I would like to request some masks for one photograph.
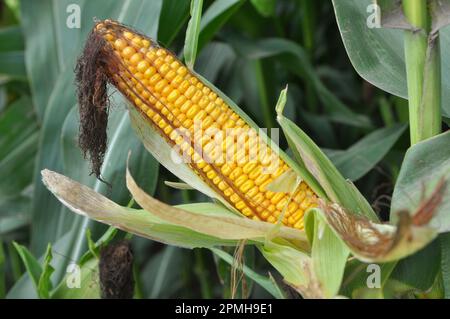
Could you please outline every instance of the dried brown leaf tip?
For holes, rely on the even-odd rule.
[[[393,246],[395,232],[387,232],[384,230],[380,229],[368,219],[352,214],[347,213],[342,207],[337,204],[327,204],[323,201],[320,201],[319,207],[324,211],[328,222],[333,229],[337,232],[344,241],[352,250],[357,251],[370,258],[385,255]]]
[[[361,259],[369,261],[388,261],[401,258],[421,248],[436,236],[436,232],[429,224],[441,202],[446,188],[446,183],[444,179],[441,179],[432,194],[427,198],[423,199],[421,204],[412,215],[407,211],[398,211],[399,220],[396,226],[388,224],[377,224],[363,217],[350,214],[337,204],[327,204],[321,200],[319,206],[325,213],[328,223],[339,235],[352,251],[357,256]]]

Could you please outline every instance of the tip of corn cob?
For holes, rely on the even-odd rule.
[[[152,127],[171,145],[190,160],[188,164],[195,172],[202,179],[233,207],[246,217],[276,223],[279,219],[286,225],[297,228],[303,228],[303,215],[306,210],[317,205],[317,197],[307,184],[302,182],[292,194],[274,192],[267,190],[267,186],[290,168],[259,136],[256,130],[246,123],[220,96],[180,62],[177,57],[147,37],[114,21],[104,20],[95,25],[77,65],[78,95],[79,99],[81,124],[80,133],[80,146],[91,159],[94,173],[99,177],[101,165],[106,147],[106,127],[108,111],[106,84],[109,83],[116,87],[141,113]],[[254,149],[258,153],[255,158],[250,156]],[[219,143],[216,139],[218,134],[222,137]],[[198,122],[200,135],[196,135]],[[230,138],[229,131],[234,131]]]

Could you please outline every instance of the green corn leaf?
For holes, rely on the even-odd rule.
[[[317,213],[317,210],[310,210],[305,217],[305,231],[309,234],[308,238],[312,238],[311,251],[312,264],[315,276],[321,288],[324,298],[330,298],[335,297],[338,293],[340,288],[347,260],[350,251],[341,240],[333,231],[327,223],[326,219],[322,215]]]
[[[362,298],[367,295],[369,290],[377,298],[383,298],[385,294],[385,287],[397,263],[396,262],[380,264],[369,264],[363,263],[356,259],[348,261],[345,271],[341,293],[349,297],[356,298]],[[369,287],[369,283],[374,286]],[[378,283],[380,287],[376,287]]]
[[[255,8],[262,16],[267,17],[271,16],[275,14],[276,4],[276,0],[251,0],[251,2]]]
[[[172,188],[182,190],[192,190],[193,188],[189,185],[185,183],[177,182],[164,181],[164,184]]]
[[[36,290],[39,284],[39,280],[43,271],[41,266],[37,259],[36,259],[26,247],[14,242],[14,246],[20,257],[27,271],[33,282]]]
[[[426,204],[425,200],[433,195],[441,199],[432,207],[424,207],[432,210],[434,217],[430,224],[440,232],[446,232],[450,231],[450,218],[448,212],[450,208],[450,133],[449,131],[412,146],[407,152],[399,175],[395,187],[391,204],[391,220],[395,222],[397,219],[397,212],[404,211],[414,214],[421,206]]]
[[[389,151],[401,136],[404,132],[407,126],[402,124],[398,124],[388,127],[379,129],[369,134],[345,151],[339,152],[330,157],[331,160],[344,177],[353,181],[357,180],[369,172]]]
[[[50,279],[50,278],[54,271],[54,269],[50,264],[53,258],[52,253],[52,247],[49,243],[44,257],[44,261],[42,267],[42,272],[39,278],[38,286],[37,288],[39,297],[47,300],[50,296],[50,293],[52,289],[52,283]]]
[[[98,258],[92,257],[87,260],[78,268],[74,265],[70,272],[67,274],[56,288],[51,295],[51,299],[96,299],[100,298],[100,290],[98,266]]]
[[[407,89],[404,48],[404,30],[398,29],[379,28],[375,25],[376,19],[375,5],[372,0],[333,0],[333,4],[337,22],[347,53],[356,71],[367,81],[387,92],[404,98],[408,98]],[[450,28],[441,28],[439,33],[441,52],[450,52]],[[450,97],[450,73],[444,72],[442,76],[442,101],[448,101]],[[450,62],[450,55],[442,54],[442,70],[448,69]],[[450,117],[450,104],[442,102],[442,115]],[[440,23],[436,18],[437,24],[433,28],[434,30],[445,24],[449,15],[447,10]],[[448,0],[443,1],[430,1],[430,3],[436,2],[448,7]],[[436,14],[441,15],[442,11],[437,7]],[[399,1],[385,0],[384,2],[394,3]],[[369,22],[372,27],[367,27]]]
[[[207,8],[202,17],[200,27],[200,31],[198,47],[200,51],[212,38],[215,34],[226,22],[245,2],[245,0],[216,0]]]
[[[184,54],[186,65],[192,70],[194,66],[197,53],[198,43],[198,39],[200,31],[200,25],[202,9],[203,4],[203,0],[191,0],[191,8],[190,10],[191,18],[188,24],[186,35],[184,50]]]
[[[273,267],[283,276],[284,280],[296,290],[305,298],[324,298],[324,295],[314,271],[312,258],[303,252],[292,247],[285,242],[281,241],[267,241],[264,245],[258,246],[262,254]]]

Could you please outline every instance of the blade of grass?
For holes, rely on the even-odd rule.
[[[200,33],[200,25],[202,9],[203,4],[203,0],[191,0],[191,8],[190,10],[191,18],[188,24],[184,48],[184,54],[186,65],[191,69],[193,69],[197,53],[199,33]]]

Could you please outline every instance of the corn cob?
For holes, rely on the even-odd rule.
[[[96,24],[93,32],[94,38],[101,43],[99,50],[102,60],[101,64],[108,79],[146,118],[165,140],[191,159],[188,164],[198,175],[230,204],[246,217],[275,223],[283,212],[282,223],[298,229],[303,229],[303,216],[305,211],[317,205],[317,196],[306,183],[302,182],[292,194],[268,191],[266,186],[290,168],[258,135],[255,129],[250,126],[213,91],[184,66],[173,54],[157,45],[154,41],[116,22],[106,20]],[[211,131],[225,137],[219,146],[212,136]],[[240,132],[230,137],[226,132],[230,129]],[[201,123],[201,134],[195,134],[197,123]],[[264,155],[250,158],[250,152]]]

